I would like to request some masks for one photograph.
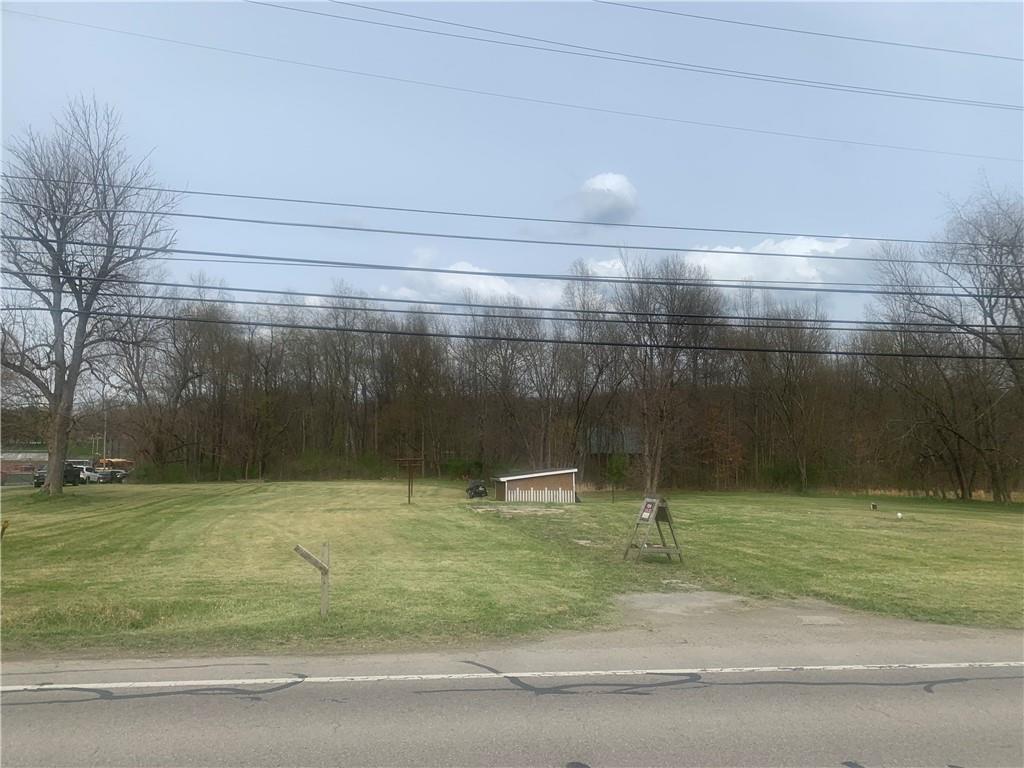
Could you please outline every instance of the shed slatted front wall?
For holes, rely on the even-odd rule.
[[[571,504],[577,502],[575,478],[576,469],[559,469],[557,470],[547,470],[495,478],[495,495],[497,499],[510,502],[529,502]]]
[[[506,500],[516,502],[539,502],[562,503],[575,503],[575,495],[572,490],[559,488],[551,489],[520,488],[513,486],[506,489]]]

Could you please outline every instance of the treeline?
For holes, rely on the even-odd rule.
[[[982,491],[1003,502],[1021,485],[1024,448],[1024,348],[1019,209],[990,200],[951,228],[949,240],[973,237],[982,244],[897,253],[883,274],[889,291],[876,302],[877,325],[843,332],[812,304],[780,303],[764,292],[735,303],[682,258],[626,258],[628,283],[589,282],[585,265],[575,265],[581,281],[568,283],[557,312],[535,310],[514,297],[485,297],[489,306],[443,312],[424,306],[401,315],[366,300],[240,308],[214,287],[162,298],[122,298],[124,317],[96,374],[118,395],[110,419],[131,439],[149,477],[166,479],[311,478],[390,475],[396,471],[394,459],[422,456],[427,475],[484,476],[503,469],[579,465],[585,479],[602,485],[615,478],[640,488],[893,488],[970,498]],[[923,256],[958,264],[924,267],[912,263]]]
[[[141,462],[139,476],[157,479],[322,478],[392,474],[396,459],[420,457],[428,475],[483,476],[505,469],[575,465],[592,482],[626,482],[650,492],[665,485],[710,488],[782,487],[891,488],[1009,500],[1021,484],[1024,455],[1024,217],[1020,195],[984,193],[953,212],[946,233],[934,241],[893,241],[875,253],[873,324],[829,321],[819,305],[779,301],[780,291],[723,285],[676,254],[657,259],[624,253],[622,278],[602,278],[578,262],[557,307],[536,308],[514,297],[466,297],[462,306],[429,304],[403,311],[365,299],[250,294],[205,284],[184,291],[160,280],[154,265],[174,251],[177,196],[157,184],[147,163],[131,158],[115,110],[78,99],[45,136],[30,132],[6,147],[3,220],[2,362],[5,440],[46,441],[50,465],[44,492],[59,496],[69,445],[87,443],[100,428]]]

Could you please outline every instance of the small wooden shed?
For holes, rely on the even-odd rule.
[[[541,470],[525,473],[519,473],[493,478],[495,485],[494,498],[499,501],[572,503],[576,502],[576,468]]]

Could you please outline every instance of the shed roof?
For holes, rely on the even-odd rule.
[[[579,472],[577,468],[565,468],[563,469],[541,470],[525,473],[496,477],[495,479],[502,482],[523,479],[562,474],[575,473]]]
[[[47,451],[5,451],[0,454],[0,460],[7,461],[28,461],[41,460],[46,461],[48,457]]]

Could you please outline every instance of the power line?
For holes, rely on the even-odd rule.
[[[963,241],[814,233],[654,224],[643,224],[577,219],[567,219],[409,207],[404,207],[314,199],[209,191],[159,186],[108,184],[100,182],[99,186],[185,195],[346,208],[507,221],[575,225],[586,225],[632,229],[643,229],[694,232],[700,232],[777,237],[804,237],[808,238],[937,245],[972,246],[977,244]],[[0,173],[3,178],[65,184],[90,185],[94,182],[50,178],[35,176]]]
[[[573,310],[563,309],[560,316],[529,314],[536,311],[525,307],[517,315],[491,312],[457,312],[441,310],[401,309],[386,307],[302,303],[200,296],[182,296],[118,292],[106,295],[111,298],[239,306],[275,307],[292,309],[328,311],[332,310],[389,315],[434,317],[455,319],[518,320],[562,323],[566,322],[630,326],[704,327],[722,329],[790,330],[827,333],[844,332],[898,334],[915,333],[933,335],[962,335],[969,332],[959,327],[953,326],[942,328],[918,329],[911,331],[901,328],[875,327],[840,328],[829,327],[829,321],[807,318],[802,325],[780,319],[774,323],[758,323],[697,320],[642,319],[617,317],[588,317],[569,318]],[[5,286],[3,290],[25,293],[36,293],[35,289],[24,286]],[[219,292],[236,290],[226,287],[215,287]]]
[[[292,265],[324,266],[345,269],[361,269],[383,271],[423,273],[480,277],[494,277],[572,282],[718,288],[732,288],[748,290],[780,290],[802,292],[901,296],[903,295],[960,298],[968,297],[966,293],[921,291],[916,290],[837,288],[770,284],[755,282],[732,284],[717,284],[713,281],[699,279],[685,280],[548,273],[530,273],[497,271],[485,272],[462,269],[399,265],[263,255],[247,253],[164,247],[146,249],[150,258],[167,253],[185,255],[220,257]],[[136,246],[116,245],[85,241],[65,241],[65,245],[81,247],[136,249]],[[36,238],[3,234],[4,239],[23,242],[38,242]],[[986,294],[983,298],[1012,299],[1021,298],[1016,294]]]
[[[244,0],[250,4],[293,12],[393,29],[397,29],[450,38],[474,41],[483,43],[628,64],[783,85],[908,100],[992,109],[1020,111],[1024,109],[1024,105],[1010,104],[915,92],[876,88],[824,81],[773,75],[749,71],[715,67],[579,45],[554,40],[517,35],[513,36],[565,47],[569,50],[480,37],[359,18],[303,8],[298,8],[260,0]],[[449,23],[428,17],[418,16],[418,18],[436,23]],[[513,34],[486,28],[478,28],[494,34]]]
[[[674,253],[724,254],[737,253],[744,255],[755,256],[883,263],[893,263],[898,260],[866,256],[844,256],[831,254],[793,253],[773,251],[729,251],[721,249],[610,243],[493,236],[447,233],[296,221],[178,212],[171,211],[163,214],[167,216],[270,226],[319,229],[393,235],[536,245],[563,247],[597,248]],[[899,263],[910,263],[936,265],[970,265],[966,262],[952,262],[917,259],[899,259]],[[144,211],[124,210],[130,214],[145,213]],[[108,213],[112,211],[96,211]]]
[[[756,287],[773,290],[787,290],[791,287],[804,286],[828,288],[837,287],[855,287],[876,288],[878,293],[890,293],[889,287],[883,283],[865,283],[850,281],[813,281],[781,280],[742,278],[722,278],[708,277],[709,284],[715,287],[748,287],[752,282],[756,282]],[[189,263],[208,263],[242,265],[262,265],[264,261],[247,261],[241,258],[237,259],[197,258],[165,256],[152,256],[154,260]],[[300,260],[294,261],[289,257],[282,257],[273,264],[304,266],[313,268],[334,266],[334,262],[323,264],[305,264]],[[949,286],[933,284],[907,284],[902,287],[925,290],[946,290]],[[470,274],[486,277],[495,274],[490,272],[471,272]],[[955,296],[969,296],[969,293],[959,293]],[[622,278],[619,282],[624,282],[629,278]],[[957,286],[965,289],[971,286]]]
[[[696,14],[678,11],[617,2],[610,0],[592,0],[596,3],[643,11],[659,13],[700,20],[784,32],[881,45],[900,47],[953,54],[989,58],[1017,62],[1024,61],[1021,57],[1001,55],[986,52],[957,49],[873,38],[869,38],[773,25]]]
[[[672,253],[692,253],[726,255],[738,253],[743,255],[772,257],[891,263],[895,260],[864,256],[839,256],[832,254],[805,254],[768,251],[729,251],[720,249],[617,243],[576,241],[449,233],[312,222],[307,222],[167,211],[160,214],[172,217],[282,227],[379,234],[486,242],[552,246],[558,247],[594,248]],[[97,208],[96,213],[146,214],[146,211],[130,209],[115,211]],[[965,262],[946,262],[906,259],[902,263],[949,264],[967,265]]]
[[[821,286],[825,288],[836,286],[863,287],[873,287],[878,289],[878,293],[891,293],[887,285],[880,283],[866,283],[835,281],[805,281],[760,279],[756,281],[758,287],[768,290],[788,290],[790,286]],[[194,258],[186,257],[154,256],[155,260],[163,261],[193,263],[209,263],[243,265],[260,265],[266,262],[238,259]],[[712,281],[712,287],[748,287],[753,279],[729,278],[708,278]],[[280,264],[313,267],[328,267],[334,264],[304,264],[300,262],[291,262],[288,257],[281,257]],[[924,290],[948,288],[942,285],[908,284],[902,287]],[[492,274],[487,272],[473,272],[474,275],[485,276]],[[952,295],[960,297],[969,297],[967,292]],[[963,288],[969,288],[969,286],[957,286]]]
[[[693,120],[639,112],[600,107],[569,102],[469,88],[440,83],[349,69],[311,62],[198,43],[26,12],[4,7],[3,12],[46,21],[96,30],[191,48],[221,53],[263,61],[429,88],[452,92],[594,113],[768,136],[889,150],[1018,163],[1024,162],[1022,158],[952,151],[913,146],[814,135],[714,122]]]
[[[127,320],[151,320],[175,322],[192,322],[247,327],[276,328],[290,330],[305,330],[421,338],[456,339],[465,340],[624,348],[660,349],[681,351],[794,354],[845,357],[873,357],[1005,361],[1024,360],[1024,357],[989,356],[958,354],[941,354],[914,352],[871,352],[855,350],[838,350],[775,348],[750,346],[734,347],[729,346],[644,343],[608,340],[571,339],[443,332],[287,323],[258,320],[232,320],[220,318],[156,314],[96,311],[84,312],[74,309],[64,308],[57,311],[69,314],[116,318]],[[21,311],[51,311],[41,307],[16,307]]]
[[[551,246],[556,247],[591,248],[668,253],[691,253],[717,255],[739,255],[780,258],[879,263],[924,264],[934,266],[973,266],[970,262],[905,258],[900,259],[865,256],[749,250],[733,251],[716,248],[702,248],[621,243],[595,242],[465,234],[310,222],[166,211],[160,215],[172,217],[282,227],[352,232],[484,242]],[[94,213],[146,214],[151,212],[132,209],[94,209]],[[68,243],[78,245],[97,245],[94,243]],[[26,203],[31,206],[42,207],[35,204]]]
[[[788,323],[808,322],[808,318],[764,315],[738,315],[695,313],[675,313],[598,309],[554,307],[462,301],[415,299],[367,296],[360,294],[323,293],[291,290],[231,286],[198,285],[191,283],[141,280],[117,276],[100,277],[44,272],[32,272],[1,268],[0,274],[45,278],[58,277],[66,281],[106,282],[129,285],[191,290],[205,289],[243,293],[348,301],[438,306],[477,309],[491,309],[521,312],[545,312],[635,318],[710,319],[730,321],[768,321]],[[812,320],[819,323],[918,328],[946,327],[943,323],[915,321],[878,321],[829,318],[825,320]],[[991,329],[991,324],[959,324],[960,328]],[[1003,326],[1004,328],[1024,330],[1024,326]]]

